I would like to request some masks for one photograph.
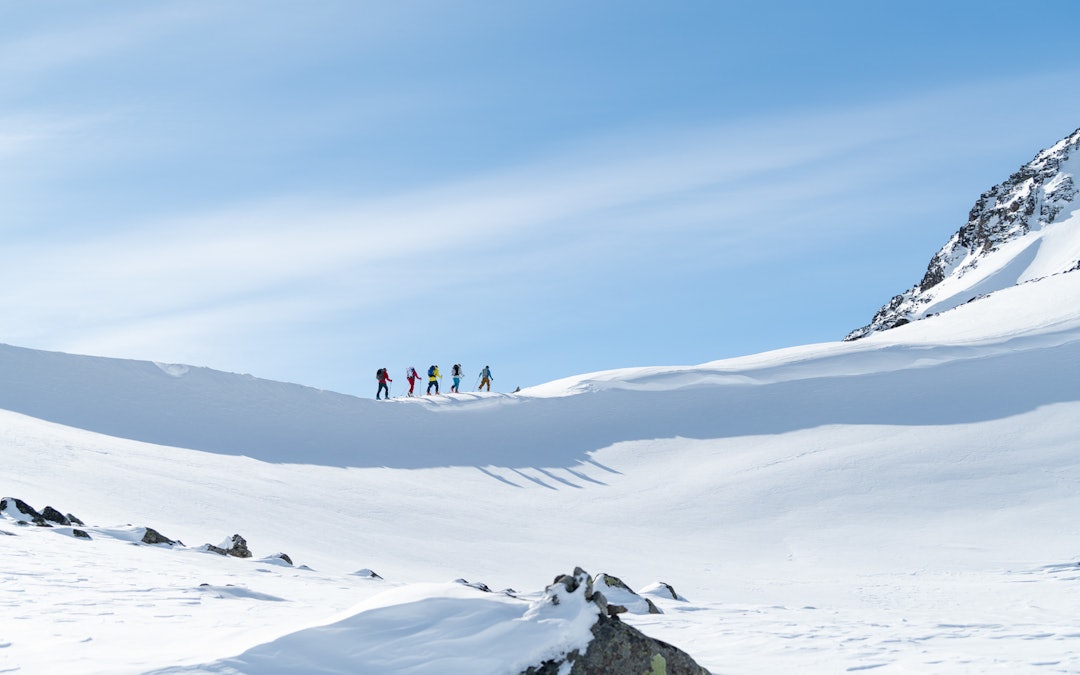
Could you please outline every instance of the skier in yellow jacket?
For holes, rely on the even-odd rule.
[[[427,394],[430,396],[432,387],[436,388],[434,393],[439,394],[439,384],[438,380],[442,378],[437,365],[433,365],[429,367],[428,372],[429,381],[427,389]]]

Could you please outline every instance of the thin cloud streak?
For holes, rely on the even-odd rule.
[[[751,257],[764,265],[789,252],[774,243],[783,238],[789,248],[821,234],[839,238],[848,229],[875,226],[859,218],[822,217],[880,201],[866,189],[920,170],[918,155],[932,139],[904,145],[943,109],[963,110],[963,102],[1012,83],[991,83],[845,111],[827,111],[685,130],[638,130],[587,140],[524,165],[452,182],[359,201],[310,195],[271,199],[149,219],[121,232],[84,232],[67,241],[26,242],[0,252],[0,283],[19,292],[0,295],[0,309],[10,321],[6,339],[44,347],[108,355],[176,360],[170,356],[234,352],[259,331],[291,331],[290,325],[321,323],[331,316],[358,315],[399,303],[450,304],[431,300],[469,284],[516,287],[522,270],[532,270],[531,281],[558,297],[564,285],[590,284],[579,261],[600,250],[629,261],[650,255],[645,248],[659,239],[668,247],[722,251],[703,264],[716,268],[744,264]],[[424,267],[392,283],[381,283],[389,270],[414,267],[418,258],[486,269],[488,273],[447,279]],[[480,261],[496,252],[519,249],[516,263],[483,266]],[[545,255],[527,253],[541,241]]]
[[[392,265],[415,256],[464,255],[478,247],[505,246],[533,231],[589,231],[589,220],[601,211],[652,200],[818,161],[833,149],[827,144],[780,152],[761,152],[759,146],[743,147],[740,154],[731,154],[732,143],[712,139],[656,154],[621,158],[610,164],[596,158],[583,167],[554,163],[390,198],[334,208],[313,205],[302,200],[281,200],[151,223],[132,231],[95,235],[66,244],[47,242],[20,251],[6,262],[3,278],[18,279],[49,305],[68,309],[105,304],[100,311],[106,317],[113,302],[124,315],[152,314],[165,308],[212,304],[224,298],[265,291],[372,265]],[[679,227],[670,218],[663,227]]]
[[[44,30],[0,43],[0,72],[9,86],[14,79],[39,78],[51,71],[84,64],[152,43],[163,35],[173,31],[189,22],[208,18],[205,12],[200,14],[186,5],[170,4],[135,11],[129,9],[100,19],[92,13],[93,18],[81,17],[68,28]]]

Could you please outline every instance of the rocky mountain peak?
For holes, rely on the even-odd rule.
[[[895,296],[875,314],[871,323],[852,332],[844,339],[854,340],[876,332],[896,327],[954,307],[1005,287],[1051,275],[1076,270],[1080,265],[1080,260],[1040,250],[1046,242],[1039,236],[1052,225],[1067,225],[1072,230],[1080,230],[1080,218],[1073,218],[1073,213],[1080,209],[1080,189],[1075,176],[1080,167],[1080,133],[1080,128],[1065,139],[1042,151],[1005,181],[984,192],[971,209],[967,223],[933,256],[921,281],[903,294]],[[1080,236],[1056,236],[1055,240],[1060,253],[1067,253],[1068,247],[1059,245],[1064,241],[1075,242]]]

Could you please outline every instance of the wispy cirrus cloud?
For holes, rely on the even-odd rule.
[[[801,249],[835,242],[851,232],[891,229],[905,209],[903,185],[960,149],[976,149],[987,131],[975,122],[958,134],[957,119],[965,115],[964,103],[1004,87],[1037,86],[1035,81],[991,82],[840,110],[821,109],[692,127],[640,126],[569,142],[511,166],[493,167],[425,185],[403,184],[379,197],[355,198],[339,190],[277,194],[225,203],[165,203],[118,228],[97,227],[17,242],[0,252],[0,312],[9,319],[4,339],[35,346],[120,356],[212,363],[211,353],[237,353],[267,335],[293,335],[298,342],[327,340],[322,331],[366,333],[373,324],[411,322],[417,307],[453,307],[473,304],[473,293],[482,292],[485,306],[508,315],[527,296],[539,317],[561,311],[558,299],[586,292],[627,271],[647,284],[650,270],[677,263],[722,278],[725,269],[754,263],[771,270]],[[445,309],[424,311],[441,319]]]
[[[126,8],[121,11],[108,12],[92,7],[82,9],[68,6],[69,13],[40,27],[31,22],[26,25],[28,32],[0,41],[0,76],[4,77],[6,86],[14,85],[21,78],[40,78],[49,72],[68,67],[83,65],[152,43],[179,27],[208,18],[208,7],[204,4],[167,3],[139,9]]]

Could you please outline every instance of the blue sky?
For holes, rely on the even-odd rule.
[[[1080,5],[1071,0],[915,2],[334,2],[0,2],[0,341],[33,348],[201,365],[367,396],[374,395],[374,369],[461,363],[471,377],[489,363],[502,390],[594,370],[637,365],[690,364],[800,344],[839,339],[920,278],[932,254],[961,226],[978,195],[1080,125],[1080,55],[1066,29],[1080,21]]]

